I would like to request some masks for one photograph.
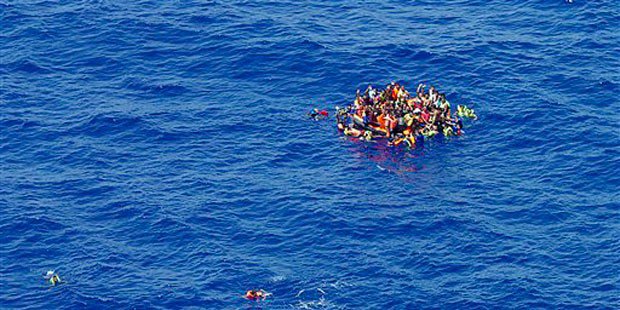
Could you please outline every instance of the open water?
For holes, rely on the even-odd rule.
[[[620,2],[616,0],[438,1],[188,1],[0,1],[0,309],[190,309],[373,309],[620,308]],[[464,137],[429,143],[424,149],[407,152],[341,138],[333,121],[313,122],[303,116],[312,107],[330,108],[351,102],[356,89],[371,83],[378,85],[401,80],[412,89],[422,80],[446,92],[450,102],[472,104],[481,118],[467,125]],[[274,294],[268,301],[255,304],[240,297],[250,288],[262,288]],[[54,268],[66,283],[50,289],[41,275]]]

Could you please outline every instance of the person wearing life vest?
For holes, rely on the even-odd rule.
[[[460,136],[462,133],[463,123],[461,118],[457,116],[456,115],[455,120],[454,130],[457,136]]]
[[[398,96],[400,89],[399,85],[395,85],[393,89],[392,88],[391,98],[394,102],[395,101],[398,99]]]
[[[265,291],[261,289],[257,290],[248,290],[245,295],[245,298],[249,300],[257,301],[261,300],[265,300],[270,294]]]
[[[416,140],[413,134],[409,133],[406,137],[405,140],[406,144],[410,147],[408,148],[415,148],[416,146]]]
[[[377,117],[377,122],[378,122],[380,127],[382,130],[386,130],[386,126],[385,111],[382,111]]]
[[[387,135],[388,138],[390,138],[393,130],[396,126],[396,120],[392,115],[392,114],[388,112],[384,117],[384,125]]]
[[[56,285],[61,283],[61,279],[60,279],[59,275],[52,270],[49,270],[44,277],[44,279],[48,281],[48,283],[52,285],[52,286],[56,286]]]
[[[353,127],[355,126],[351,125],[347,126],[349,127],[345,127],[343,131],[345,135],[346,135],[354,137],[359,137],[363,135],[364,133],[364,132]]]
[[[427,127],[426,125],[422,131],[422,134],[424,137],[431,138],[435,136],[439,132],[435,129],[437,129],[435,125],[432,125],[428,124]]]
[[[420,111],[420,117],[419,119],[421,123],[429,123],[430,118],[430,114],[426,109],[422,109],[424,110]]]
[[[462,105],[458,105],[457,108],[457,115],[460,117],[466,117],[474,119],[474,120],[478,118],[477,117],[474,110],[467,107],[468,106]]]
[[[319,110],[316,108],[315,107],[312,111],[307,114],[309,117],[315,120],[319,120],[327,118],[329,114],[326,110]]]
[[[367,126],[369,122],[369,115],[368,117],[367,109],[364,109],[362,112],[361,116],[362,120],[364,126]]]

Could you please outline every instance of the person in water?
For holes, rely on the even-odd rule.
[[[45,280],[53,286],[57,286],[56,285],[61,283],[61,280],[59,276],[55,271],[51,270],[49,270],[44,277]]]
[[[474,110],[475,109],[468,108],[467,106],[463,105],[458,105],[457,108],[457,116],[461,117],[465,117],[470,118],[476,120],[477,118],[477,116]]]
[[[248,290],[245,295],[245,298],[249,300],[256,300],[254,301],[265,300],[268,296],[272,295],[271,294],[261,289],[257,290],[253,290]]]
[[[354,137],[359,137],[363,135],[364,133],[363,131],[356,128],[355,127],[354,125],[350,125],[347,127],[345,127],[343,131],[345,135],[351,136]]]
[[[315,120],[321,120],[327,118],[329,114],[328,113],[326,110],[319,110],[316,108],[307,114],[310,118],[311,118]]]

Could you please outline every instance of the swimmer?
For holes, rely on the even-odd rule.
[[[345,128],[345,124],[347,121],[348,117],[348,113],[346,109],[344,108],[339,108],[337,105],[336,108],[336,120],[338,125],[338,129],[342,132]]]
[[[262,289],[258,289],[260,290],[248,290],[245,295],[245,298],[249,300],[256,300],[254,301],[264,300],[269,296],[273,294],[267,292]]]
[[[359,137],[363,135],[363,132],[355,128],[351,125],[350,126],[345,128],[344,130],[344,134],[350,136],[355,137]]]
[[[328,113],[326,110],[319,110],[316,108],[310,112],[306,114],[311,118],[315,120],[321,120],[327,118],[329,114]]]
[[[406,144],[410,147],[408,148],[415,148],[416,145],[415,138],[414,136],[410,134],[405,139]]]
[[[471,109],[464,105],[458,105],[457,108],[457,115],[460,117],[465,117],[477,120],[477,116],[475,113],[474,109]]]
[[[477,120],[477,116],[474,109],[470,109],[469,112],[468,117],[473,119],[476,120]]]
[[[424,137],[431,138],[437,134],[438,134],[438,132],[435,125],[431,125],[433,126],[427,126],[422,130],[422,134]]]
[[[340,122],[338,122],[337,125],[338,130],[343,131],[346,129],[344,123]]]
[[[53,270],[49,270],[44,277],[45,280],[49,282],[52,286],[56,286],[56,285],[61,283],[61,280],[58,274]]]
[[[388,142],[388,146],[397,146],[401,144],[401,143],[405,141],[405,137],[401,136],[396,136],[393,140]]]
[[[336,107],[336,113],[337,117],[342,117],[347,116],[347,109],[345,108],[341,108],[337,106]]]

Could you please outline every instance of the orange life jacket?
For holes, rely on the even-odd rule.
[[[377,117],[377,121],[379,122],[381,129],[386,129],[386,122],[384,114],[382,114]]]

